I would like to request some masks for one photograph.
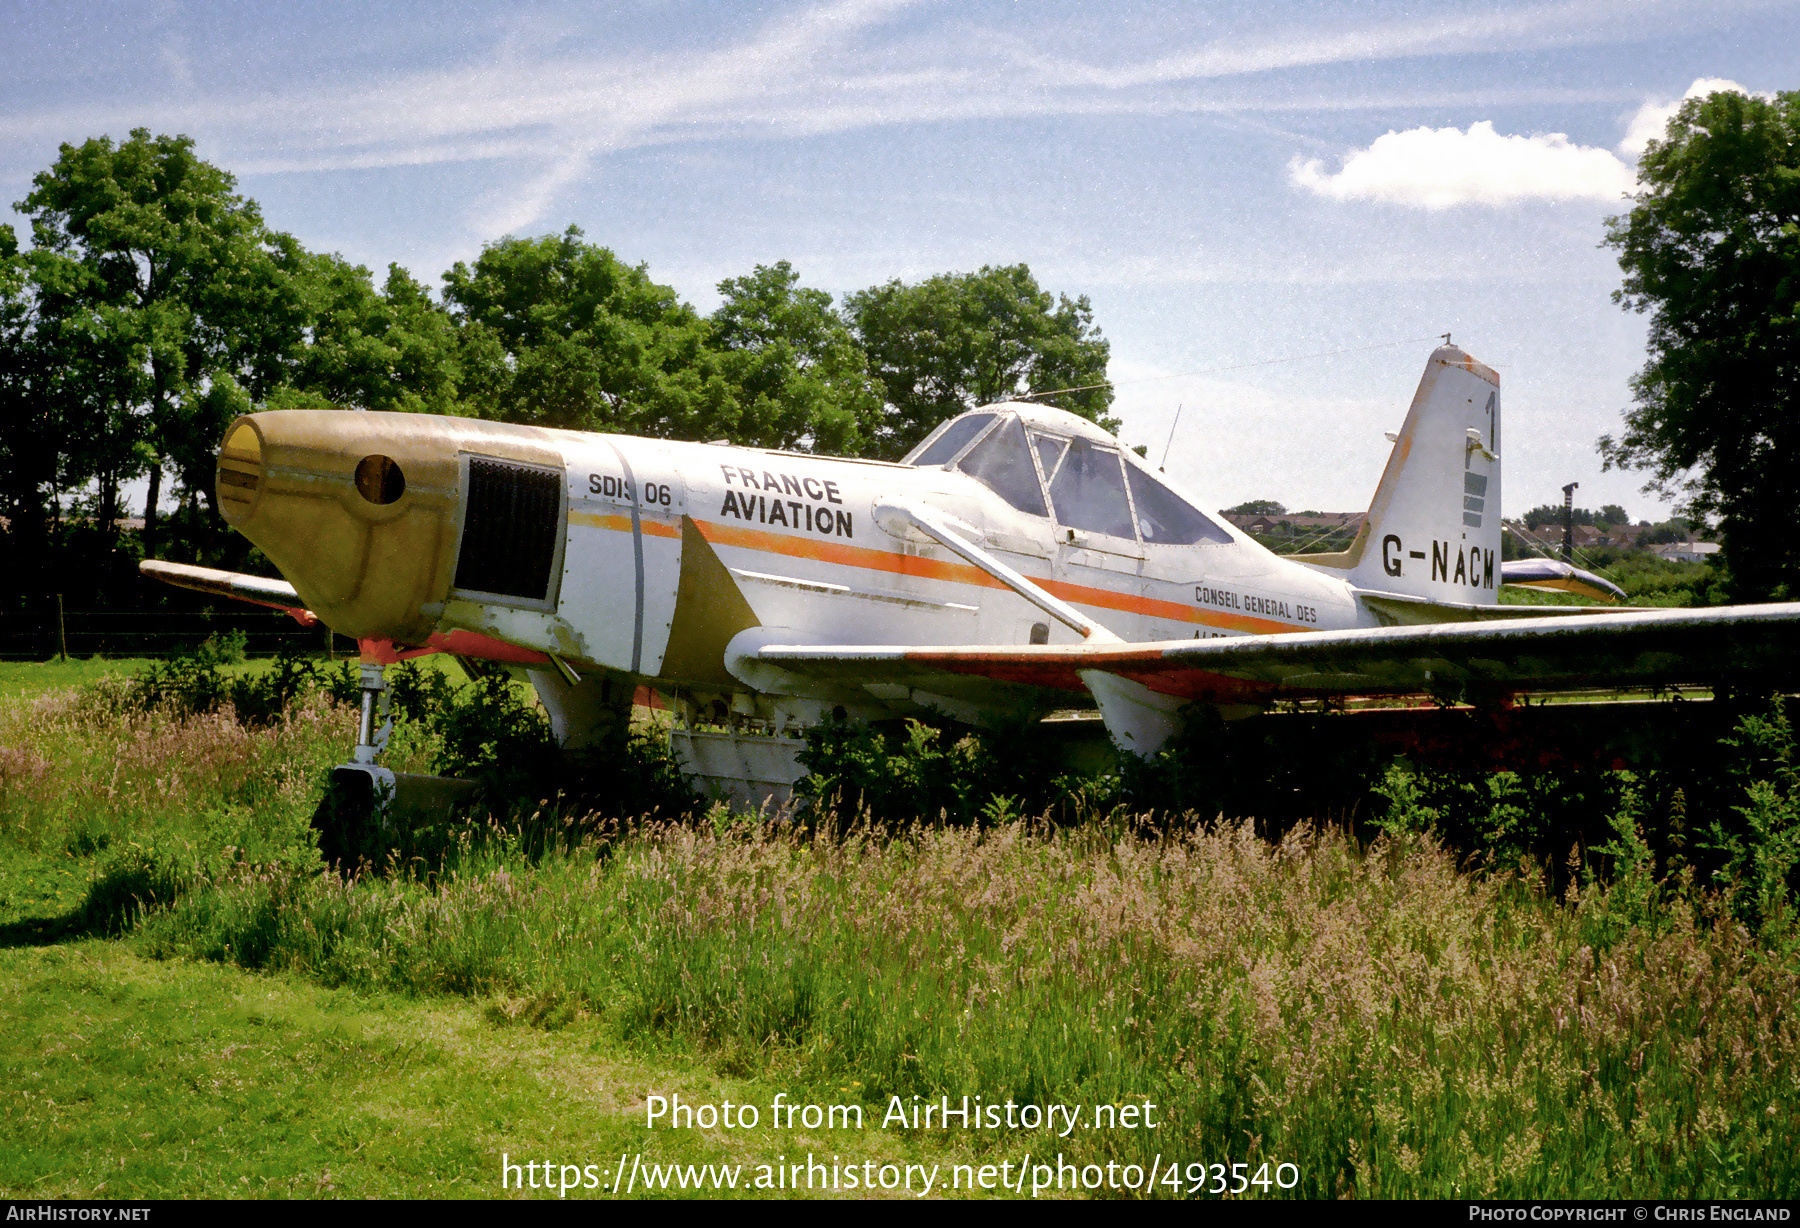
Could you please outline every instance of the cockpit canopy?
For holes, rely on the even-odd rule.
[[[1154,545],[1220,544],[1232,540],[1226,530],[1179,495],[1095,424],[1067,412],[1025,403],[1001,403],[967,413],[942,425],[907,457],[904,464],[955,469],[979,480],[1020,512],[1054,519],[1057,524],[1075,530]]]

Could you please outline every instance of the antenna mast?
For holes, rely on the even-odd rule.
[[[1171,426],[1163,457],[1159,466],[1159,472],[1166,472],[1166,464],[1176,429],[1184,405],[1178,402],[1178,409]]]

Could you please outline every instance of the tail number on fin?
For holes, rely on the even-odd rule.
[[[1436,540],[1431,545],[1431,579],[1489,589],[1495,588],[1495,552],[1489,549],[1457,547],[1453,562],[1451,556],[1451,543],[1447,540]],[[1405,558],[1424,561],[1426,552],[1418,550],[1406,551],[1401,538],[1393,534],[1384,535],[1382,543],[1383,568],[1387,575],[1397,577],[1403,575]]]

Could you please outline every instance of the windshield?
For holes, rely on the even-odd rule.
[[[995,414],[969,414],[951,422],[935,440],[909,463],[915,466],[945,465],[983,429],[994,420]]]
[[[1048,516],[1048,511],[1023,427],[1017,417],[1009,417],[970,450],[959,466],[962,471],[978,479],[1017,509],[1038,516]]]

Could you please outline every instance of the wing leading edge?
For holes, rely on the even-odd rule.
[[[1645,610],[1610,614],[1390,627],[1161,643],[983,647],[765,645],[756,659],[804,679],[911,687],[923,703],[939,694],[961,702],[1034,699],[1039,706],[1066,705],[1075,693],[1092,692],[1120,744],[1145,753],[1174,731],[1174,713],[1186,702],[1233,706],[1353,696],[1490,697],[1602,687],[1631,688],[1754,683],[1774,687],[1790,685],[1800,676],[1800,602],[1697,610]]]

